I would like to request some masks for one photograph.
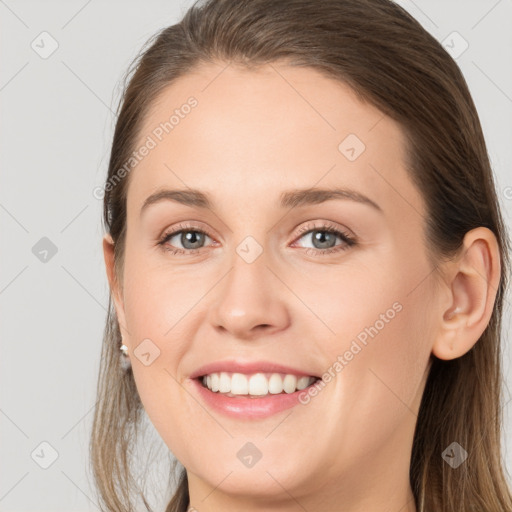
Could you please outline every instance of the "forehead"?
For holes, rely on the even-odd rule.
[[[245,206],[256,198],[262,205],[262,198],[277,202],[281,190],[313,186],[332,187],[345,186],[362,191],[379,204],[386,205],[400,214],[400,207],[413,204],[420,208],[421,197],[407,176],[404,165],[405,138],[400,125],[372,105],[360,102],[353,90],[343,83],[325,76],[313,69],[288,66],[280,63],[269,64],[250,70],[224,63],[201,65],[166,88],[153,103],[144,120],[137,147],[151,146],[132,172],[128,196],[129,209],[140,209],[147,196],[162,187],[196,188],[233,204],[233,191]]]

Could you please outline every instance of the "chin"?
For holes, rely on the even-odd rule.
[[[307,468],[306,474],[299,473],[299,468],[304,465],[304,461],[298,456],[296,460],[287,457],[283,460],[282,456],[262,457],[251,466],[246,466],[235,456],[229,455],[221,459],[218,453],[212,458],[202,458],[194,468],[187,469],[188,473],[192,472],[196,477],[207,483],[209,487],[214,488],[231,495],[245,496],[252,500],[259,499],[263,500],[272,499],[274,504],[280,497],[289,499],[287,491],[295,496],[305,489],[306,482],[310,484],[314,473],[311,473],[311,467]]]

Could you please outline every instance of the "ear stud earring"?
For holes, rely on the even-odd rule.
[[[120,357],[120,364],[123,370],[125,371],[131,368],[131,361],[129,357],[128,356],[128,347],[123,343],[120,348],[120,349],[122,353]]]

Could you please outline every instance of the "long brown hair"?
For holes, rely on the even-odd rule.
[[[504,475],[500,441],[503,408],[500,339],[501,315],[509,267],[509,242],[498,204],[492,172],[478,115],[463,74],[441,44],[401,7],[389,0],[196,0],[179,23],[166,28],[152,38],[128,70],[113,140],[104,197],[104,227],[114,240],[116,269],[121,284],[126,221],[126,199],[130,174],[112,185],[134,150],[145,115],[160,91],[201,63],[220,62],[249,68],[278,61],[315,69],[350,86],[362,101],[370,103],[401,124],[407,139],[407,170],[427,204],[426,230],[429,254],[434,264],[457,253],[466,232],[481,225],[493,231],[498,240],[502,272],[491,321],[475,346],[463,356],[447,362],[434,357],[419,411],[412,449],[410,480],[418,512],[512,511],[512,497]],[[111,299],[105,329],[98,385],[98,398],[90,444],[93,473],[104,511],[133,511],[130,492],[139,487],[129,468],[143,409],[131,372],[119,369],[120,331]],[[189,503],[187,475],[182,468],[176,490],[165,512],[185,512]],[[468,459],[456,469],[450,468],[440,455],[454,440],[468,452]],[[152,510],[140,490],[146,510]]]

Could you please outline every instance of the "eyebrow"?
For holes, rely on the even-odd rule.
[[[304,189],[296,189],[284,192],[280,196],[280,204],[281,208],[292,208],[314,204],[319,204],[331,200],[349,200],[370,206],[381,213],[382,211],[381,207],[368,197],[354,190],[343,188],[322,189],[320,188],[308,188]],[[178,190],[162,189],[152,194],[146,198],[140,212],[140,216],[150,205],[164,201],[173,201],[187,206],[196,207],[203,209],[214,209],[214,205],[207,194],[198,190],[189,188]]]

